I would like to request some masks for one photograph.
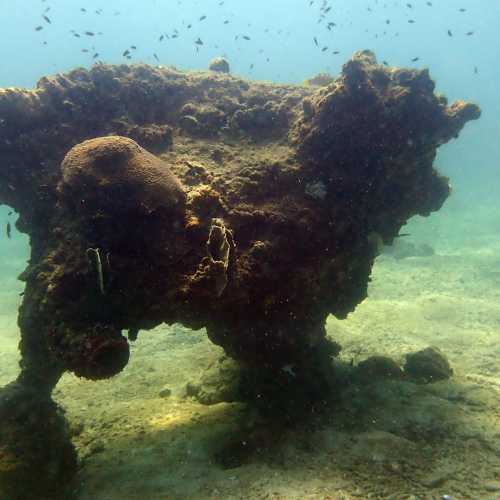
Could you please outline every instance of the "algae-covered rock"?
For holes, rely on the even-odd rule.
[[[364,381],[371,381],[383,378],[387,378],[400,379],[404,378],[404,374],[400,366],[391,358],[383,356],[373,356],[359,363],[355,371],[355,376]]]
[[[404,366],[405,373],[416,381],[422,383],[429,383],[450,378],[453,373],[448,361],[438,348],[434,347],[428,347],[426,349],[406,355],[406,362]]]
[[[193,396],[201,403],[207,405],[211,405],[223,402],[232,402],[238,399],[241,367],[236,361],[226,356],[222,356],[218,360],[211,364],[203,374],[198,382],[194,383],[189,383],[187,387],[187,396]]]

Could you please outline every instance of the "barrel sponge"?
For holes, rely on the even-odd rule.
[[[118,212],[131,210],[150,213],[161,208],[180,212],[184,211],[186,196],[180,182],[161,159],[148,152],[131,139],[119,136],[106,136],[85,141],[73,147],[66,155],[61,165],[62,177],[58,186],[59,197],[66,206],[85,212]]]

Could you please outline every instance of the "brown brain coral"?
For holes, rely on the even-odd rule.
[[[161,207],[180,212],[184,206],[186,197],[179,181],[164,162],[141,147],[134,141],[128,138],[119,136],[107,136],[85,141],[73,147],[67,154],[61,166],[62,178],[58,186],[58,191],[65,204],[74,208],[78,211],[117,211],[131,209],[138,209],[146,213],[151,212]]]

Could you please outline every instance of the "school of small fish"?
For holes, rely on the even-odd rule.
[[[185,10],[193,12],[192,19],[183,19],[179,26],[173,26],[158,33],[151,33],[152,40],[148,47],[149,57],[160,64],[162,45],[173,42],[178,39],[186,44],[191,44],[196,52],[207,48],[224,49],[214,40],[207,41],[201,32],[206,22],[212,22],[211,29],[219,23],[221,29],[230,29],[238,18],[237,7],[233,12],[226,0],[216,0],[211,11],[194,13],[192,8]],[[364,31],[375,38],[384,37],[402,38],[413,25],[426,22],[432,14],[433,1],[415,0],[411,3],[403,0],[367,0],[366,15],[379,19],[379,30],[368,29]],[[342,33],[352,24],[339,21],[339,14],[349,3],[332,0],[304,0],[304,4],[310,8],[311,13],[317,17],[317,31],[311,34],[311,42],[321,55],[336,55],[341,54]],[[101,31],[92,29],[93,19],[102,15],[120,16],[122,11],[104,8],[93,9],[75,5],[75,15],[86,16],[84,20],[90,29],[82,30],[69,29],[70,36],[82,40],[84,46],[80,48],[81,52],[88,54],[96,63],[102,63],[101,53],[97,47],[99,37],[105,34]],[[469,3],[471,7],[455,4],[451,9],[450,16],[443,20],[443,38],[471,37],[476,34],[476,29],[462,29],[464,16],[476,6],[469,0],[461,0],[462,3]],[[44,7],[40,15],[41,21],[34,29],[43,35],[57,23],[57,18],[53,15],[49,0],[41,0]],[[262,40],[260,29],[247,21],[248,33],[234,32],[233,36],[234,42],[253,43],[253,39]],[[132,43],[121,50],[121,57],[130,60],[136,58],[138,45]],[[293,36],[292,30],[274,30],[270,27],[265,27],[263,32],[283,37]],[[258,49],[258,56],[263,58],[267,64],[272,60],[262,47]],[[457,27],[444,25],[457,18],[453,14],[463,17]],[[408,62],[415,63],[421,59],[418,54],[408,54]],[[182,8],[187,0],[177,0],[176,6]],[[474,74],[478,74],[478,67],[473,65],[472,70]],[[250,63],[251,71],[260,60]],[[254,30],[258,36],[252,37],[249,30]],[[158,44],[158,48],[151,51],[154,43]],[[401,17],[405,18],[404,27],[401,22]],[[47,45],[47,40],[42,40],[43,45]],[[204,0],[200,5],[208,5]],[[392,18],[386,13],[390,11]],[[93,44],[87,44],[91,39]],[[144,53],[139,58],[144,59]],[[394,20],[397,15],[398,23]],[[382,62],[387,65],[387,61]]]

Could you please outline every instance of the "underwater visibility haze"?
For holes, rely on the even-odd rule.
[[[492,0],[95,0],[37,0],[0,3],[0,301],[0,500],[322,499],[500,499],[500,102],[498,98],[500,1]]]

